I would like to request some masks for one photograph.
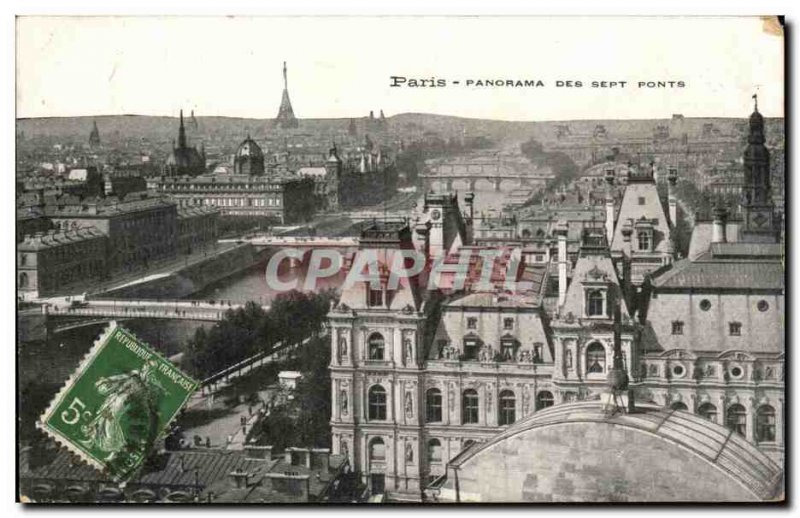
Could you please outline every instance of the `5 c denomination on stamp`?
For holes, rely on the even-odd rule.
[[[39,428],[91,465],[119,480],[125,480],[139,468],[157,439],[198,386],[197,382],[182,372],[128,331],[112,322],[39,420]]]

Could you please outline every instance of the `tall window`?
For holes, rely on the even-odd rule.
[[[713,404],[706,402],[701,405],[698,409],[698,414],[702,417],[710,421],[715,422],[717,421],[717,409]]]
[[[587,304],[586,302],[587,314],[589,316],[604,316],[604,296],[601,290],[592,290],[587,293]]]
[[[554,405],[554,397],[552,393],[548,391],[540,391],[536,397],[536,410],[540,410]]]
[[[380,385],[375,385],[369,389],[368,400],[368,418],[371,420],[386,420],[386,409],[387,405],[386,394],[386,390]]]
[[[429,440],[428,445],[428,461],[431,463],[437,463],[442,461],[442,448],[441,443],[438,439],[434,438]]]
[[[515,396],[513,392],[508,390],[505,390],[500,393],[499,416],[499,425],[509,425],[515,422]]]
[[[726,422],[726,427],[745,437],[746,433],[746,410],[741,404],[734,404],[729,407],[727,411]]]
[[[467,320],[467,328],[470,329],[476,329],[477,327],[477,318],[475,317],[468,317]]]
[[[776,416],[774,408],[769,405],[763,405],[758,408],[756,416],[756,440],[759,442],[774,442],[776,438]]]
[[[426,391],[426,421],[430,423],[435,422],[442,422],[442,399],[441,390],[433,388]]]
[[[506,339],[501,341],[501,351],[502,355],[505,360],[511,360],[514,358],[515,346],[515,341],[511,339]]]
[[[739,322],[729,322],[729,334],[732,336],[741,336],[741,330],[742,324]]]
[[[543,344],[539,343],[535,343],[533,346],[533,363],[541,363],[543,360]]]
[[[478,358],[479,346],[478,341],[474,338],[468,338],[464,340],[464,360],[474,360]]]
[[[28,287],[29,283],[29,278],[27,273],[26,272],[22,272],[19,277],[19,286],[20,288],[24,288]]]
[[[385,453],[385,445],[384,441],[380,438],[375,438],[370,441],[369,450],[369,457],[370,461],[378,461],[380,462],[385,461],[386,456]]]
[[[641,230],[637,232],[638,248],[641,251],[649,251],[651,247],[650,244],[651,241],[649,232],[645,230]]]
[[[468,389],[463,392],[462,399],[462,422],[465,424],[474,424],[478,423],[479,407],[479,401],[477,391],[473,389]]]
[[[683,335],[684,333],[684,322],[682,321],[672,321],[672,334],[675,335]]]
[[[368,344],[369,360],[384,360],[384,350],[385,348],[383,336],[379,333],[373,333],[368,340]]]
[[[605,372],[606,354],[605,348],[600,344],[595,342],[587,347],[586,356],[587,373],[601,373]]]
[[[383,293],[381,290],[377,290],[369,289],[368,294],[368,307],[379,307],[383,305]]]

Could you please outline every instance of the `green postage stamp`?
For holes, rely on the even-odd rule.
[[[183,373],[127,330],[112,322],[52,402],[37,424],[41,429],[61,444],[90,464],[120,481],[127,479],[140,467],[156,440],[198,386],[197,382]]]

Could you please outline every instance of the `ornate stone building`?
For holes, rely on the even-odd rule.
[[[422,419],[420,413],[424,380],[420,375],[424,364],[423,337],[424,315],[420,290],[414,278],[401,280],[392,288],[385,269],[401,249],[414,249],[407,224],[378,224],[365,230],[354,263],[364,265],[371,258],[383,267],[375,284],[360,280],[350,289],[345,290],[338,304],[329,315],[331,335],[332,421],[332,441],[334,452],[349,455],[351,464],[363,475],[374,493],[393,492],[420,494],[420,469],[423,453]]]
[[[338,305],[329,313],[332,335],[333,450],[347,455],[373,493],[387,493],[395,499],[414,499],[474,442],[490,444],[517,421],[534,422],[536,413],[552,405],[598,399],[604,391],[612,364],[615,335],[620,340],[621,360],[637,402],[662,408],[649,414],[690,412],[685,419],[714,421],[706,428],[738,435],[782,466],[784,435],[784,277],[777,231],[755,215],[773,210],[763,196],[769,189],[763,152],[752,149],[764,139],[757,112],[751,119],[751,134],[745,166],[753,168],[744,204],[754,217],[734,226],[726,223],[726,211],[719,207],[713,222],[697,222],[693,232],[690,258],[676,261],[669,237],[678,215],[673,190],[677,174],[670,170],[668,200],[661,202],[652,171],[629,174],[619,206],[609,199],[607,219],[580,226],[574,253],[568,249],[568,226],[563,222],[551,229],[558,248],[539,253],[507,242],[508,251],[485,240],[480,247],[472,244],[472,218],[461,214],[455,194],[427,193],[422,213],[412,223],[414,236],[406,224],[379,224],[368,230],[350,268],[364,268],[368,250],[377,250],[379,289],[364,282],[344,292]],[[428,266],[405,287],[390,288],[392,253],[412,248],[425,254]],[[468,282],[458,287],[452,278],[463,252],[496,252],[500,259],[488,273],[489,285],[469,281],[482,275],[484,259],[470,258],[464,265]],[[430,286],[431,268],[440,260],[452,270],[444,289]],[[516,291],[495,280],[499,268],[499,279],[535,279]],[[544,303],[551,274],[557,277],[557,298],[552,305]]]

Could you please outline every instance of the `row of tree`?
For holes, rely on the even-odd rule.
[[[248,433],[248,440],[260,445],[271,445],[276,452],[290,446],[330,448],[331,384],[329,371],[330,355],[330,341],[325,337],[315,337],[299,347],[291,358],[281,365],[281,369],[301,371],[303,377],[292,394],[292,399],[287,400],[285,404],[273,407],[269,415],[257,422]]]
[[[543,145],[535,139],[532,138],[520,145],[521,152],[533,165],[543,168],[549,168],[555,178],[549,181],[543,190],[537,191],[531,199],[526,202],[526,206],[539,204],[545,195],[554,191],[558,188],[569,184],[579,176],[580,169],[569,156],[562,152],[551,152],[545,151]]]
[[[335,292],[310,293],[292,291],[278,295],[273,301],[268,312],[254,302],[248,302],[244,307],[228,311],[222,320],[209,329],[200,328],[183,346],[183,366],[196,378],[203,379],[260,352],[273,350],[277,343],[288,345],[301,343],[306,338],[318,335],[323,328],[330,305],[335,296]]]

